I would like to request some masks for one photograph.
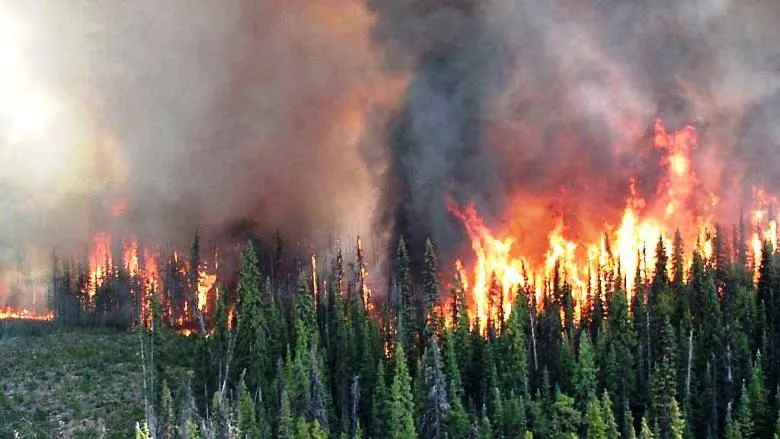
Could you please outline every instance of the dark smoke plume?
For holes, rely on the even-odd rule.
[[[394,231],[390,246],[394,249],[399,236],[404,235],[413,250],[412,255],[420,256],[423,242],[429,235],[438,245],[444,255],[452,254],[462,237],[460,226],[453,222],[445,204],[448,195],[460,202],[475,201],[486,215],[497,215],[502,212],[504,191],[496,174],[498,157],[485,152],[483,128],[489,114],[489,106],[495,94],[502,90],[505,77],[503,62],[504,42],[498,30],[491,27],[487,20],[484,2],[473,0],[428,2],[378,0],[367,2],[379,18],[373,30],[374,39],[383,43],[390,68],[413,71],[413,77],[404,94],[404,101],[393,122],[389,139],[390,160],[382,207],[388,209],[383,219]]]
[[[371,36],[385,48],[387,68],[409,70],[412,76],[388,138],[390,170],[383,206],[390,210],[383,218],[417,247],[430,234],[445,251],[464,245],[459,225],[452,223],[443,201],[450,194],[460,202],[473,201],[490,224],[501,225],[510,211],[518,247],[542,248],[555,219],[562,216],[572,239],[584,230],[602,229],[603,224],[615,224],[626,203],[629,179],[634,176],[641,196],[653,198],[659,175],[659,154],[649,142],[654,122],[659,117],[670,131],[692,123],[702,136],[699,149],[695,151],[694,166],[705,188],[721,198],[722,219],[731,222],[754,184],[766,184],[770,191],[778,189],[778,134],[771,121],[778,110],[777,88],[780,83],[780,32],[775,24],[780,17],[780,7],[774,2],[698,1],[684,2],[529,0],[458,1],[367,0],[369,7],[379,15]]]

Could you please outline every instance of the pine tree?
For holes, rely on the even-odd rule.
[[[736,419],[734,423],[736,428],[741,432],[741,436],[748,438],[753,437],[754,433],[753,421],[751,417],[750,408],[750,404],[748,392],[744,382],[741,387],[740,396]],[[731,405],[729,403],[729,409],[731,409]]]
[[[165,439],[173,439],[175,428],[175,420],[172,395],[167,383],[167,380],[164,379],[162,383],[160,394],[160,400],[158,414],[159,423],[158,426],[158,437]]]
[[[327,432],[323,429],[318,420],[315,419],[310,425],[309,436],[312,439],[327,439],[328,437]],[[360,434],[355,437],[360,437]]]
[[[587,404],[586,413],[586,423],[587,439],[606,439],[607,435],[606,426],[603,418],[601,405],[598,399],[594,397],[591,397]]]
[[[726,424],[725,428],[724,439],[742,439],[746,436],[743,436],[739,422],[735,420],[732,414],[732,406],[730,403],[727,408],[725,424]]]
[[[425,386],[427,393],[421,423],[421,437],[427,439],[443,439],[446,435],[446,422],[447,416],[451,407],[447,393],[445,376],[442,371],[442,366],[437,341],[434,334],[429,339],[425,353],[425,361],[423,370]]]
[[[387,387],[384,369],[384,360],[379,360],[377,368],[377,381],[372,396],[372,419],[371,424],[373,433],[373,437],[380,437],[388,431],[389,413],[389,406],[390,394]]]
[[[485,410],[483,410],[483,414],[480,421],[478,428],[478,439],[493,439],[493,429],[491,421],[488,416]]]
[[[295,420],[293,417],[292,410],[289,397],[287,393],[286,389],[282,389],[280,396],[280,405],[278,421],[277,436],[280,439],[295,439]]]
[[[770,437],[772,434],[772,425],[769,419],[768,405],[768,395],[765,384],[762,355],[760,351],[756,355],[755,362],[751,371],[748,386],[748,394],[751,418],[754,430],[755,437]]]
[[[304,417],[297,417],[295,421],[294,430],[294,439],[311,439],[310,432],[310,428],[309,424]]]
[[[592,399],[596,397],[596,381],[597,373],[594,356],[593,347],[587,332],[583,331],[580,335],[578,363],[576,369],[574,379],[574,392],[576,400],[583,409]]]
[[[526,411],[525,401],[522,395],[516,395],[514,391],[510,391],[508,396],[504,405],[504,423],[505,437],[522,437],[527,430]]]
[[[643,417],[641,421],[641,428],[639,436],[639,439],[652,439],[655,437],[654,436],[648,424],[647,419],[646,417]]]
[[[260,432],[257,423],[255,406],[244,381],[242,380],[239,385],[238,416],[238,424],[241,437],[247,439],[259,437]]]
[[[397,322],[398,340],[404,349],[406,358],[410,358],[411,350],[414,344],[414,317],[412,305],[413,291],[410,267],[410,261],[405,242],[402,237],[399,242],[396,258],[396,281],[398,293],[397,302]]]
[[[234,363],[232,370],[235,377],[246,371],[246,383],[251,393],[257,390],[265,377],[269,376],[271,360],[268,350],[268,333],[265,319],[260,306],[260,287],[261,280],[258,259],[253,245],[250,241],[243,250],[237,291],[239,300],[236,315],[236,338]]]
[[[657,339],[662,351],[660,359],[656,361],[656,366],[652,376],[652,410],[656,421],[659,425],[659,436],[664,439],[671,436],[674,408],[676,404],[676,390],[677,386],[675,356],[676,349],[673,340],[673,332],[667,316],[665,318],[665,329],[658,334]]]
[[[624,432],[623,436],[627,439],[637,439],[637,436],[634,424],[634,420],[631,411],[627,409],[624,414],[625,423],[624,426]]]
[[[453,283],[452,295],[453,297],[453,320],[454,330],[453,339],[456,356],[461,378],[465,379],[471,366],[470,325],[470,319],[469,312],[465,297],[465,293],[464,280],[461,276],[460,270],[456,270]]]
[[[394,351],[395,363],[392,385],[390,391],[387,429],[386,434],[389,439],[411,439],[416,437],[413,416],[415,412],[411,386],[411,378],[408,372],[403,347],[400,343],[396,343]]]
[[[502,342],[504,346],[505,355],[503,359],[510,367],[505,368],[504,373],[505,379],[504,381],[506,389],[513,391],[525,398],[529,394],[528,385],[528,350],[526,342],[526,328],[529,324],[528,319],[528,312],[527,299],[523,293],[518,292],[518,296],[513,304],[512,311],[508,319],[505,333],[502,334]]]
[[[465,439],[469,438],[470,421],[469,416],[459,398],[455,398],[448,413],[446,424],[446,437],[449,439]]]
[[[307,418],[316,421],[319,428],[325,431],[328,431],[329,399],[326,391],[323,373],[324,363],[315,344],[309,349],[309,362],[308,377],[310,388],[309,387],[310,397],[309,395],[310,406],[307,414]]]
[[[423,279],[423,285],[425,296],[425,337],[429,337],[432,335],[440,335],[441,325],[443,317],[440,312],[439,295],[440,294],[439,287],[437,261],[436,253],[432,242],[429,238],[426,242],[424,267],[422,275]]]
[[[140,424],[136,421],[135,428],[135,439],[152,439],[152,436],[146,423]]]
[[[619,439],[620,435],[612,407],[612,401],[607,391],[605,390],[602,395],[600,404],[605,427],[605,435],[606,439]]]
[[[579,428],[581,414],[575,409],[574,399],[561,392],[558,388],[556,388],[550,414],[551,419],[550,424],[550,436],[558,438],[569,437],[576,434]]]
[[[681,411],[678,403],[676,399],[672,399],[671,405],[670,418],[670,439],[683,439],[685,435],[686,429],[685,420]]]

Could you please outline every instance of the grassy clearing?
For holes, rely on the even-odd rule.
[[[21,336],[19,331],[4,331],[0,338],[0,438],[13,437],[16,430],[21,437],[122,438],[132,437],[135,422],[143,419],[142,370],[138,335],[128,332],[74,330],[59,332],[37,330]]]

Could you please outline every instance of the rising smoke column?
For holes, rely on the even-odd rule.
[[[394,249],[401,234],[409,241],[413,258],[422,255],[422,243],[429,236],[437,243],[443,255],[451,255],[463,236],[461,228],[453,222],[446,208],[446,197],[451,195],[460,202],[476,201],[486,215],[501,213],[503,206],[501,181],[495,178],[496,157],[485,150],[482,130],[492,95],[501,88],[504,79],[503,64],[503,40],[486,22],[485,2],[474,0],[441,1],[371,0],[366,4],[378,17],[371,35],[384,48],[389,69],[404,69],[411,73],[411,79],[403,95],[403,103],[391,125],[387,177],[382,205],[385,209],[384,223],[394,230],[389,248]]]
[[[777,162],[772,147],[778,137],[769,120],[776,114],[780,51],[775,43],[780,8],[776,3],[696,0],[691,2],[533,0],[451,1],[373,1],[366,3],[377,16],[372,36],[384,50],[389,69],[406,69],[412,76],[388,138],[389,170],[386,183],[384,224],[392,225],[396,236],[405,234],[419,251],[423,238],[432,235],[447,259],[460,249],[461,227],[451,221],[442,201],[450,194],[461,204],[472,200],[488,222],[510,229],[518,247],[533,251],[546,249],[548,233],[562,218],[566,237],[592,240],[609,225],[617,225],[629,194],[629,180],[634,177],[640,197],[655,198],[662,170],[659,151],[651,144],[654,121],[660,117],[671,131],[692,123],[702,136],[692,162],[703,190],[719,195],[718,220],[730,225],[753,184],[777,182]]]

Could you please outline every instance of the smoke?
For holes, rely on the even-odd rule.
[[[379,150],[384,139],[383,124],[372,122],[397,96],[402,76],[384,72],[368,37],[371,19],[362,5],[351,0],[228,2],[202,0],[72,1],[35,0],[6,2],[0,8],[0,22],[14,24],[15,33],[0,31],[0,57],[10,56],[1,49],[12,47],[13,63],[25,70],[14,78],[0,72],[0,85],[22,90],[18,103],[0,123],[1,144],[0,195],[4,209],[0,221],[0,248],[6,252],[0,264],[11,265],[17,249],[36,250],[46,268],[51,249],[80,256],[96,231],[123,229],[149,243],[181,245],[188,243],[197,229],[213,237],[237,222],[251,222],[255,232],[272,236],[278,229],[285,238],[294,237],[306,250],[322,248],[331,237],[349,238],[370,232],[376,201],[376,185],[364,158],[364,150]],[[44,96],[51,117],[38,121],[35,132],[14,137],[18,120],[13,117],[34,94]]]
[[[360,232],[368,247],[393,246],[401,233],[411,240],[413,256],[421,255],[424,238],[432,237],[445,264],[465,248],[464,231],[445,208],[448,196],[461,203],[473,202],[490,224],[512,230],[519,246],[535,246],[546,237],[540,231],[562,216],[570,236],[616,222],[634,176],[641,195],[652,196],[659,173],[658,154],[647,141],[657,115],[671,130],[692,122],[703,136],[693,164],[704,188],[721,196],[721,205],[736,209],[756,183],[771,190],[780,186],[780,132],[774,123],[780,110],[779,6],[773,1],[699,0],[680,2],[537,0],[397,0],[237,1],[179,0],[93,1],[13,0],[0,5],[0,266],[13,265],[18,249],[36,249],[45,268],[52,248],[79,253],[97,230],[124,228],[146,242],[184,244],[197,228],[211,236],[242,223],[267,236],[277,231],[312,249],[332,248],[334,237],[349,243]]]
[[[481,2],[461,0],[419,1],[368,0],[368,6],[379,15],[372,36],[386,48],[387,69],[407,69],[412,75],[389,139],[392,172],[387,181],[385,220],[416,245],[431,235],[450,259],[463,241],[463,232],[448,214],[444,201],[449,195],[461,202],[473,201],[490,224],[511,229],[519,247],[546,248],[546,230],[552,229],[558,217],[563,219],[570,237],[617,223],[629,192],[629,179],[635,177],[640,196],[653,197],[660,172],[659,157],[649,141],[654,120],[659,116],[670,131],[692,123],[703,136],[693,162],[702,187],[721,198],[720,206],[731,222],[755,183],[778,189],[778,130],[771,121],[778,112],[780,73],[777,21],[780,9],[775,2],[741,2],[726,0],[699,0],[690,2],[493,0]]]

